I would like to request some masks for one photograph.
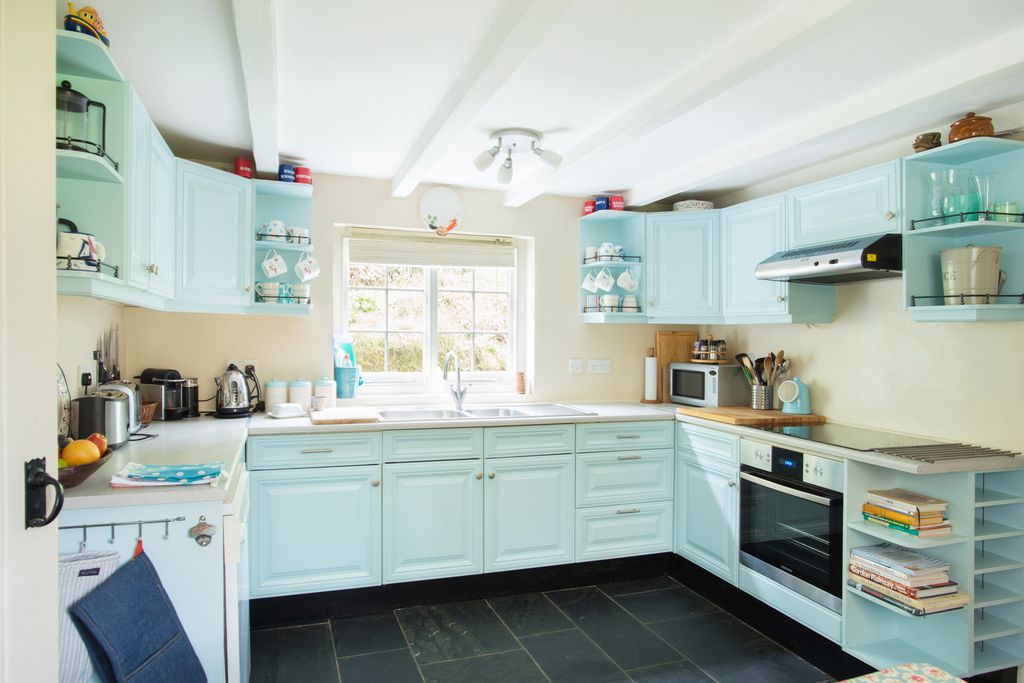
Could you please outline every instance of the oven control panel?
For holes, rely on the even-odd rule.
[[[740,458],[741,464],[746,465],[770,472],[772,471],[772,446],[767,444],[762,443],[743,438],[740,444]]]
[[[844,466],[842,462],[819,456],[805,453],[803,457],[803,478],[804,482],[839,492],[844,491]]]

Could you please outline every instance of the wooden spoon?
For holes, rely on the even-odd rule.
[[[764,371],[766,384],[770,386],[774,383],[775,375],[774,376],[775,366],[772,357],[776,354],[772,353],[764,359]]]

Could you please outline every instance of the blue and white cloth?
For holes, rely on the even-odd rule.
[[[223,460],[208,463],[196,464],[145,465],[137,463],[127,463],[111,480],[111,484],[115,486],[172,486],[204,484],[214,484],[221,473],[224,465]]]

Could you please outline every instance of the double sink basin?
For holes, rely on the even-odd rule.
[[[450,421],[480,419],[502,419],[579,416],[594,415],[595,413],[559,404],[524,404],[515,407],[505,406],[466,408],[462,410],[423,408],[388,409],[379,411],[380,419],[385,422],[408,421]]]

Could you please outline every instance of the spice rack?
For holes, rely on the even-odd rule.
[[[733,360],[729,358],[726,341],[722,339],[709,338],[698,339],[694,341],[690,362],[704,364],[708,364],[723,365],[732,364]]]

